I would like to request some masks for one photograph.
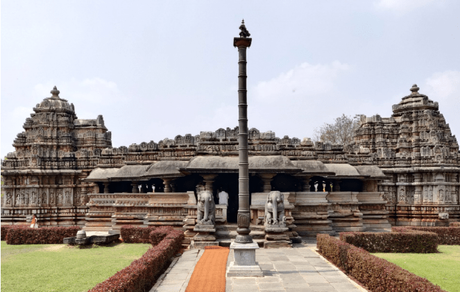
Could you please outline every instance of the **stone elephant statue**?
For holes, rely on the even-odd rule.
[[[272,191],[267,195],[267,200],[265,206],[265,225],[282,225],[286,223],[285,214],[284,216],[285,211],[284,206],[284,195],[277,191]]]
[[[197,208],[197,224],[214,225],[215,223],[215,204],[213,194],[209,191],[202,191],[198,193]]]

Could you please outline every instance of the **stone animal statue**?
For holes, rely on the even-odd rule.
[[[286,221],[284,213],[284,195],[277,191],[271,191],[268,195],[267,200],[265,206],[265,225],[285,225]]]
[[[197,208],[197,224],[210,225],[214,225],[215,223],[215,204],[213,194],[209,191],[202,191],[198,193]]]

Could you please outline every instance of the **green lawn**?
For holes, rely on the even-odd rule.
[[[441,245],[437,248],[441,253],[429,254],[399,253],[374,253],[374,255],[387,260],[419,276],[427,279],[431,282],[438,285],[443,289],[450,292],[460,292],[460,245],[453,246]]]
[[[129,265],[132,261],[142,256],[151,246],[150,244],[120,244],[109,247],[97,247],[80,249],[75,247],[70,247],[62,244],[58,245],[53,244],[47,245],[7,245],[5,241],[1,241],[1,285],[2,291],[86,291],[113,275],[118,271]]]

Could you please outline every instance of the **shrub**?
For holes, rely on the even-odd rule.
[[[62,244],[65,237],[70,237],[75,236],[77,232],[82,228],[78,226],[73,226],[71,227],[54,227],[32,228],[28,227],[14,228],[9,228],[6,239],[6,244]]]
[[[443,245],[460,245],[460,227],[449,226],[451,227],[430,227],[410,226],[407,227],[392,227],[392,231],[404,232],[408,232],[412,233],[417,232],[430,232],[438,234],[438,244]]]
[[[341,240],[357,247],[362,248],[369,252],[387,252],[410,253],[433,253],[437,252],[438,240],[438,235],[432,232],[414,231],[409,232],[384,232],[380,233],[360,232],[346,232],[340,233],[340,238]]]
[[[172,227],[168,226],[161,226],[163,227],[159,227],[154,230],[150,232],[149,237],[150,235],[150,243],[154,246],[158,245],[173,229]]]
[[[460,227],[460,222],[450,222],[449,225],[449,227]]]
[[[6,239],[6,237],[9,229],[12,228],[13,225],[7,225],[5,226],[1,226],[1,241],[7,240]]]
[[[317,237],[317,245],[319,252],[347,274],[353,277],[366,286],[371,291],[425,291],[430,292],[443,291],[440,287],[431,283],[427,280],[411,273],[386,260],[375,257],[363,249],[354,246],[325,234],[319,234]]]
[[[123,242],[128,243],[150,243],[150,232],[155,231],[155,227],[144,227],[125,225],[127,226],[122,226],[120,231]]]
[[[162,271],[169,261],[169,259],[179,251],[184,235],[182,231],[176,230],[170,230],[164,238],[156,246],[151,248],[140,258],[132,262],[131,265],[120,271],[105,281],[97,285],[93,289],[89,290],[93,292],[106,291],[119,292],[123,291],[138,292],[149,291]],[[159,227],[157,233],[160,234],[163,232]]]

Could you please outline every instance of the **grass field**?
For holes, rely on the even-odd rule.
[[[460,246],[453,246],[441,245],[437,248],[441,253],[429,254],[397,253],[374,253],[374,255],[387,260],[419,276],[427,279],[431,282],[438,285],[443,289],[450,292],[460,292]]]
[[[70,291],[86,291],[113,275],[118,271],[129,265],[132,261],[142,256],[151,246],[150,244],[120,244],[109,247],[97,247],[81,249],[64,245],[7,245],[5,241],[1,241],[1,291]]]

